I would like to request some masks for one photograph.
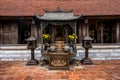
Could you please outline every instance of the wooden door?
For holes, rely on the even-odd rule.
[[[10,24],[7,24],[3,26],[3,43],[6,44],[11,44],[11,37],[12,39],[11,32],[11,28]]]

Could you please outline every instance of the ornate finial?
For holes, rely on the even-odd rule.
[[[58,6],[54,12],[63,12],[59,6]]]

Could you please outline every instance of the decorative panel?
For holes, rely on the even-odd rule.
[[[3,43],[6,44],[10,44],[11,42],[11,25],[10,24],[7,24],[3,25]]]
[[[12,37],[11,35],[12,39],[12,42],[10,43],[15,44],[19,43],[18,42],[18,25],[15,23],[11,25],[11,33]]]
[[[52,70],[60,70],[58,69],[62,70],[60,69],[67,70],[69,69],[69,54],[65,53],[49,53],[49,60],[50,58],[49,62],[50,60],[49,65],[49,69]]]

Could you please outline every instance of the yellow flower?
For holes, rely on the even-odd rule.
[[[48,42],[50,38],[50,35],[48,34],[43,34],[43,40],[46,42]]]
[[[74,34],[70,35],[68,37],[71,42],[74,42],[75,38],[77,39],[77,36]]]

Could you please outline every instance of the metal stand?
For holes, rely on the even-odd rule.
[[[85,48],[85,59],[84,57],[81,61],[82,64],[93,64],[92,60],[89,58],[88,57],[88,52],[89,48]]]
[[[31,60],[27,62],[26,66],[27,65],[38,65],[38,60],[35,60],[34,57],[34,49],[31,49]]]

